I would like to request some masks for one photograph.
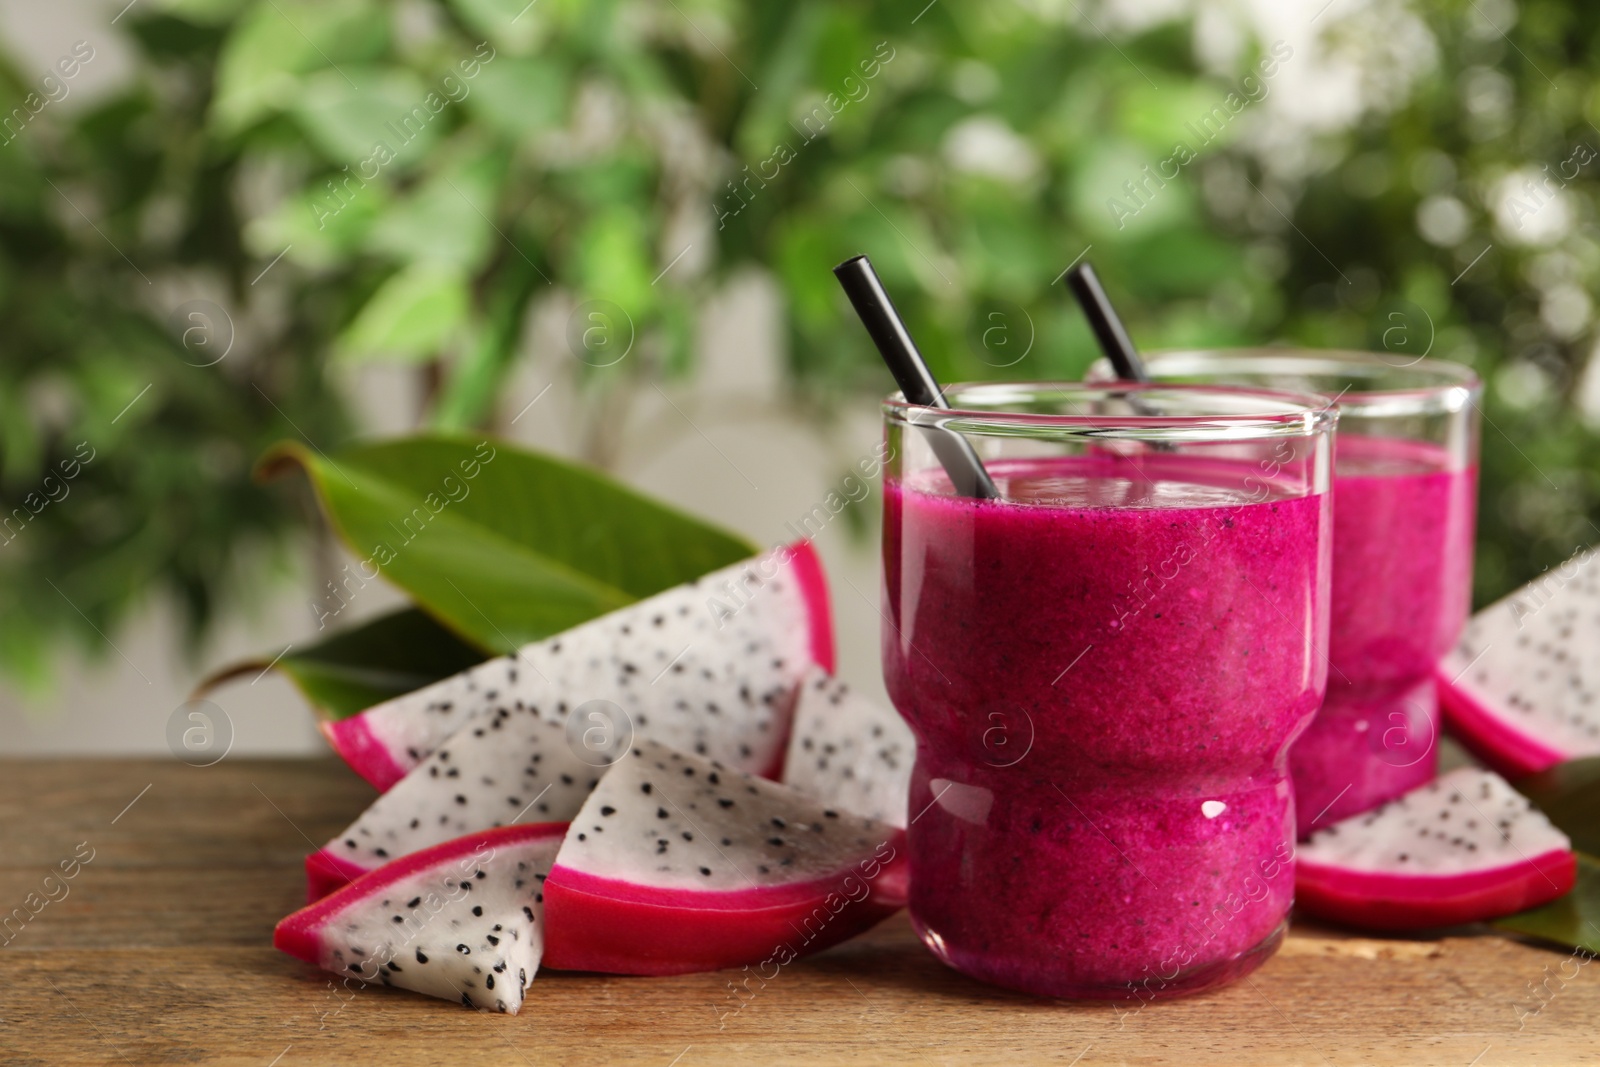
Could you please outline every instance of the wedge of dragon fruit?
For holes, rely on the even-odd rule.
[[[390,788],[470,718],[500,709],[527,708],[540,717],[562,722],[591,708],[607,730],[627,728],[756,773],[776,774],[780,768],[795,685],[813,662],[832,668],[833,642],[826,587],[818,559],[808,542],[798,542],[662,593],[360,713],[322,728],[333,747],[358,773],[381,789]]]
[[[282,920],[275,929],[274,945],[285,952],[347,978],[399,987],[485,1010],[516,1014],[540,964],[544,939],[542,884],[564,837],[565,823],[513,826],[470,835],[419,852],[373,872]]]
[[[907,886],[903,831],[834,809],[793,790],[651,742],[640,742],[607,772],[572,823],[546,885],[546,964],[553,968],[650,975],[682,973],[764,962],[776,967],[862,932],[905,904]]]
[[[1368,813],[1355,816],[1316,832],[1298,851],[1296,861],[1296,907],[1312,915],[1375,930],[1427,929],[1491,919],[1545,903],[1570,891],[1576,879],[1576,863],[1569,839],[1497,774],[1462,767]]]
[[[841,809],[902,828],[906,826],[910,776],[915,759],[915,738],[903,719],[892,709],[863,697],[820,668],[813,668],[802,683],[795,711],[783,779],[784,783]]]
[[[1592,654],[1600,628],[1600,551],[1591,548],[1473,616],[1457,646],[1439,667],[1440,704],[1449,730],[1481,759],[1511,779],[1539,771],[1567,759],[1600,754],[1600,661]]]
[[[373,804],[350,826],[307,859],[308,900],[313,901],[392,860],[475,831],[524,822],[566,822],[576,814],[612,759],[604,752],[590,752],[571,742],[563,723],[545,720],[526,706],[500,709],[467,723]]]

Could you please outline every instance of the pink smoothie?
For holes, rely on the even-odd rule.
[[[1406,792],[1434,776],[1439,719],[1433,680],[1434,665],[1456,641],[1469,609],[1477,468],[1456,469],[1445,449],[1426,443],[1342,433],[1336,436],[1330,658],[1327,699],[1310,728],[1293,747],[1291,761],[1301,835]]]
[[[1292,496],[1274,489],[1251,498],[1241,487],[1254,467],[1159,453],[1132,460],[1109,456],[1002,462],[989,467],[1004,499],[984,502],[952,496],[941,472],[921,472],[885,486],[885,675],[891,698],[919,737],[910,807],[911,915],[924,940],[947,962],[976,977],[1045,996],[1144,998],[1216,985],[1252,968],[1273,949],[1291,900],[1294,823],[1287,750],[1320,703],[1324,686],[1329,524],[1326,495]]]

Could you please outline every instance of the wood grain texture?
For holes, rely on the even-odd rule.
[[[1049,1002],[983,986],[943,968],[918,943],[902,915],[865,936],[736,993],[731,972],[652,980],[541,973],[521,1016],[489,1016],[394,989],[352,989],[270,948],[270,928],[302,897],[301,857],[365,807],[372,790],[333,761],[229,761],[204,769],[163,762],[74,760],[0,764],[0,910],[25,909],[0,936],[0,1065],[230,1065],[491,1062],[506,1065],[610,1064],[691,1067],[706,1064],[992,1064],[1435,1064],[1453,1067],[1594,1062],[1600,1055],[1600,965],[1576,966],[1565,953],[1486,934],[1419,941],[1355,936],[1298,923],[1277,956],[1246,981],[1209,995],[1147,1006]],[[44,880],[86,842],[94,856],[68,880]]]

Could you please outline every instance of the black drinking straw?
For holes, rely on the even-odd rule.
[[[1126,328],[1117,314],[1091,265],[1085,260],[1066,271],[1066,283],[1085,314],[1103,352],[1113,366],[1119,380],[1137,383],[1149,383],[1151,378]],[[1133,410],[1140,414],[1155,414],[1150,405],[1139,396],[1130,396],[1128,401]],[[1169,442],[1157,441],[1151,445],[1157,452],[1171,451],[1174,446]]]
[[[861,254],[838,265],[833,270],[857,314],[908,402],[921,406],[949,409],[948,403],[866,256]],[[998,498],[999,493],[970,443],[962,435],[941,427],[922,427],[934,452],[960,495],[984,499]]]
[[[1149,382],[1150,377],[1125,327],[1110,302],[1091,265],[1085,260],[1066,272],[1066,283],[1087,318],[1103,352],[1112,364],[1119,378],[1126,381]]]

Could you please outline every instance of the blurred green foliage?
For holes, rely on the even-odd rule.
[[[242,304],[258,265],[242,246],[234,194],[240,155],[219,145],[205,128],[214,58],[224,32],[128,20],[146,64],[134,86],[63,121],[53,96],[70,98],[73,79],[0,65],[0,96],[8,109],[0,153],[0,320],[4,321],[0,381],[0,669],[30,685],[48,682],[49,654],[64,638],[107,654],[105,637],[134,605],[157,593],[173,601],[196,640],[229,601],[235,607],[267,581],[296,514],[250,485],[249,470],[265,447],[299,427],[317,436],[343,432],[342,410],[322,381],[317,313],[301,313],[301,296],[272,323],[229,325],[217,301]],[[89,41],[87,65],[107,60]],[[210,365],[231,340],[230,359]]]
[[[331,372],[340,363],[409,363],[429,386],[422,422],[445,428],[494,426],[509,369],[528,357],[524,322],[540,300],[605,301],[615,314],[568,328],[593,396],[692,372],[698,308],[733,271],[754,266],[772,272],[786,301],[788,355],[796,396],[819,419],[888,385],[828,269],[849,254],[871,255],[941,377],[1075,377],[1094,356],[1088,331],[1053,281],[1086,248],[1144,347],[1254,343],[1270,339],[1393,351],[1399,360],[1426,351],[1472,363],[1488,379],[1479,568],[1480,601],[1596,539],[1596,433],[1584,425],[1576,401],[1593,331],[1589,298],[1599,269],[1592,167],[1551,187],[1525,233],[1506,218],[1505,176],[1571,160],[1579,145],[1600,150],[1600,13],[1574,2],[1449,0],[1346,19],[1337,7],[1284,37],[1290,56],[1243,38],[1230,54],[1185,20],[1130,28],[1113,4],[763,3],[730,0],[144,0],[105,34],[132,38],[138,68],[130,87],[84,112],[44,112],[0,150],[0,304],[8,314],[8,357],[0,364],[0,497],[10,509],[84,439],[96,449],[67,505],[45,508],[15,542],[0,546],[0,667],[38,672],[42,650],[60,633],[97,639],[131,602],[154,589],[176,593],[195,633],[243,586],[241,558],[286,532],[285,511],[247,479],[250,458],[283,433],[333,448],[348,431]],[[1371,97],[1344,123],[1301,130],[1267,103],[1275,54],[1286,69],[1323,49],[1377,52]],[[172,309],[205,296],[222,305],[236,348],[214,367],[194,347]],[[632,358],[604,366],[583,326],[637,339]],[[1250,98],[1215,136],[1190,133],[1233,94]],[[21,101],[38,83],[15,66],[0,73],[0,99]],[[1183,141],[1197,151],[1164,183],[1143,177]]]

